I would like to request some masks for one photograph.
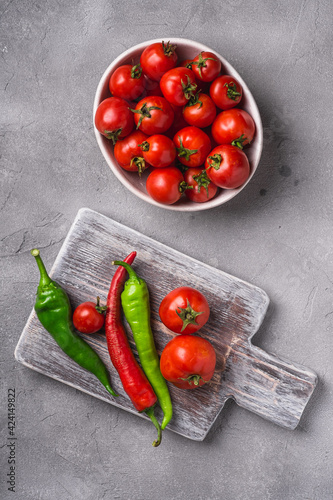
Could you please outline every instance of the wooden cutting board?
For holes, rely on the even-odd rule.
[[[59,253],[50,274],[68,292],[73,309],[81,302],[95,299],[98,294],[103,304],[106,299],[111,280],[116,269],[110,263],[116,259],[121,260],[133,250],[137,250],[137,257],[133,265],[138,274],[145,279],[149,287],[152,313],[152,326],[159,355],[167,343],[174,335],[160,321],[158,311],[161,300],[170,291],[178,286],[187,285],[201,290],[210,304],[211,314],[209,321],[198,333],[212,343],[217,353],[216,373],[210,383],[196,390],[186,391],[169,385],[174,408],[174,416],[167,428],[193,440],[203,440],[218,416],[228,398],[232,398],[240,405],[285,428],[295,429],[317,382],[316,374],[304,367],[285,362],[252,345],[251,339],[261,325],[269,303],[267,294],[259,288],[187,256],[89,209],[81,209],[78,214]],[[77,365],[61,351],[50,335],[45,331],[32,311],[15,350],[15,356],[18,361],[35,370],[144,418],[136,412],[123,390],[118,375],[110,361],[104,332],[81,336],[97,351],[109,370],[112,385],[121,396],[113,399],[95,377]],[[137,354],[130,329],[126,326],[132,349]],[[157,415],[161,420],[161,413],[158,409]],[[32,306],[36,297],[31,296]],[[39,275],[36,267],[36,283]]]

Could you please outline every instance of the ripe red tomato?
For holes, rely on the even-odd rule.
[[[147,77],[145,79],[145,92],[144,96],[159,96],[163,97],[163,94],[160,88],[159,82],[151,80]]]
[[[186,185],[183,175],[179,169],[173,166],[169,166],[161,169],[156,169],[151,172],[147,178],[146,187],[148,194],[156,201],[163,204],[173,204],[179,200],[187,186]]]
[[[139,101],[133,111],[134,115],[134,120],[137,128],[148,135],[162,134],[168,130],[172,124],[174,117],[174,112],[169,102],[164,97],[156,96],[147,96]]]
[[[112,141],[114,146],[116,144],[117,140],[126,136],[134,129],[134,120],[132,112],[129,110],[128,103],[124,100],[118,97],[111,97],[102,101],[98,107],[95,114],[95,126],[100,133]]]
[[[184,106],[194,93],[197,87],[194,73],[190,69],[183,67],[177,67],[166,72],[163,76],[160,82],[160,87],[165,98],[171,103],[177,106]]]
[[[173,138],[176,133],[177,132],[183,128],[188,126],[188,124],[185,119],[183,113],[183,107],[176,106],[172,104],[171,105],[171,106],[174,112],[174,118],[173,122],[171,126],[165,134],[173,140]]]
[[[142,72],[140,64],[134,66],[127,64],[128,65],[123,65],[117,68],[111,76],[109,83],[109,88],[112,95],[125,99],[130,100],[135,100],[141,96],[145,88],[145,84],[146,80]]]
[[[204,128],[210,126],[213,122],[216,116],[216,108],[214,103],[211,98],[207,95],[203,93],[197,93],[193,99],[190,99],[183,109],[183,114],[185,119],[188,124],[196,126],[200,128]]]
[[[207,340],[200,337],[188,335],[180,335],[173,338],[165,347],[162,352],[160,360],[160,366],[161,372],[165,379],[169,381],[177,387],[183,389],[194,389],[203,385],[209,381],[214,375],[216,364],[216,353],[211,343]]]
[[[213,52],[203,51],[199,55],[195,57],[192,63],[192,70],[198,80],[205,82],[210,82],[214,80],[219,74],[221,70],[221,62],[217,56]]]
[[[177,150],[177,155],[181,163],[189,167],[198,167],[204,163],[211,149],[211,142],[207,134],[199,128],[194,126],[190,126],[182,129],[177,133],[175,135],[173,140]]]
[[[248,178],[250,174],[250,168],[248,159],[245,153],[235,146],[229,145],[220,145],[213,149],[206,160],[205,167],[209,178],[219,187],[226,189],[234,189],[240,187]]]
[[[217,194],[218,188],[208,177],[205,168],[188,168],[184,174],[184,178],[189,187],[185,191],[185,195],[189,200],[200,203],[205,202],[211,199]]]
[[[253,118],[244,110],[236,108],[233,108],[229,110],[223,111],[217,116],[212,125],[212,129],[211,129],[213,137],[217,144],[231,144],[241,149],[247,144],[250,144],[254,136],[255,130],[255,124]]]
[[[189,69],[191,69],[191,68],[193,61],[192,59],[185,59],[187,60],[183,60],[179,65],[181,67],[185,67]]]
[[[80,304],[75,310],[73,314],[73,322],[74,326],[79,332],[89,334],[95,333],[101,329],[104,325],[105,317],[104,313],[107,307],[101,307],[99,303],[99,297],[97,297],[97,303],[88,301]]]
[[[183,286],[173,290],[164,297],[159,308],[159,313],[161,320],[165,326],[175,333],[191,334],[199,330],[208,320],[210,313],[209,305],[204,295],[199,291],[191,287]]]
[[[210,87],[210,95],[215,105],[223,110],[227,110],[232,108],[236,106],[241,101],[242,97],[242,87],[236,78],[228,75],[222,75],[215,79],[212,83]]]
[[[176,46],[171,44],[169,41],[166,45],[162,40],[161,44],[160,42],[154,43],[145,48],[140,58],[140,63],[142,67],[143,71],[151,80],[158,81],[160,80],[164,73],[176,66],[178,57],[176,51]]]
[[[128,171],[139,172],[139,176],[145,170],[146,166],[144,158],[141,149],[139,145],[149,138],[149,137],[138,129],[127,136],[123,140],[117,141],[114,147],[114,154],[117,161],[121,167]]]
[[[176,156],[176,149],[174,143],[168,136],[158,134],[151,136],[141,143],[140,146],[145,161],[151,165],[156,168],[161,168],[165,167],[169,165],[175,160]]]

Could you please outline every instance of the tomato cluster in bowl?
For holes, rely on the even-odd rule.
[[[202,50],[190,59],[184,59],[173,42],[155,42],[148,45],[137,54],[136,61],[118,65],[108,76],[107,89],[95,110],[95,128],[112,144],[114,158],[122,170],[132,176],[134,181],[141,184],[144,179],[146,193],[158,204],[167,205],[177,204],[178,200],[204,203],[219,195],[222,190],[236,191],[244,186],[253,172],[243,146],[249,148],[256,130],[255,123],[249,112],[242,108],[243,86],[236,77],[226,73],[223,62],[214,52]]]

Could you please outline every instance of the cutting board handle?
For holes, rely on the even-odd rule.
[[[305,367],[285,362],[250,343],[245,345],[235,345],[230,353],[227,364],[228,375],[226,379],[231,396],[238,405],[251,411],[283,427],[290,429],[295,429],[318,381],[315,373]]]

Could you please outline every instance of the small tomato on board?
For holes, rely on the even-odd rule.
[[[199,330],[208,320],[210,313],[209,305],[204,295],[199,291],[191,287],[183,286],[173,290],[164,297],[159,308],[159,313],[161,320],[165,326],[175,333],[191,334]]]
[[[205,82],[212,82],[219,74],[221,70],[221,62],[217,56],[213,52],[203,51],[194,58],[192,63],[191,68],[195,75],[198,80]]]
[[[220,188],[229,189],[234,189],[239,187],[246,182],[250,174],[250,167],[248,159],[245,153],[235,146],[229,145],[220,145],[213,149],[206,159],[205,168],[209,179]]]
[[[128,104],[124,99],[117,97],[109,97],[102,101],[97,108],[95,115],[95,125],[98,131],[108,139],[112,140],[113,145],[115,145],[118,139],[122,138],[130,134],[134,127],[134,121],[133,114],[129,109]]]
[[[146,80],[142,72],[141,64],[135,65],[126,64],[128,65],[123,65],[117,68],[111,76],[109,83],[109,88],[112,95],[128,100],[135,100],[141,96],[145,89]]]
[[[244,109],[233,108],[222,112],[217,116],[212,125],[211,131],[214,139],[217,144],[230,144],[241,149],[246,145],[251,143],[255,132],[255,124],[253,118]]]
[[[207,383],[214,375],[216,364],[216,353],[211,343],[207,340],[198,336],[186,335],[180,335],[175,337],[167,344],[162,352],[160,360],[160,366],[161,372],[165,379],[180,389],[195,389]]]
[[[105,320],[105,316],[106,306],[100,306],[99,297],[97,297],[96,303],[89,301],[82,303],[76,308],[73,314],[73,323],[75,328],[81,333],[90,334],[98,332],[104,325]]]
[[[210,96],[217,107],[223,110],[227,110],[232,108],[236,106],[241,101],[242,97],[242,87],[236,78],[228,75],[222,75],[215,79],[212,83],[210,87]]]
[[[164,73],[176,66],[178,58],[176,51],[177,47],[169,42],[165,43],[163,41],[154,43],[145,48],[140,57],[140,63],[145,74],[153,81],[159,81]]]
[[[164,97],[156,96],[147,96],[139,101],[134,109],[129,110],[134,114],[134,119],[137,129],[139,129],[147,135],[162,134],[168,130],[173,123],[174,113],[170,104]]]

